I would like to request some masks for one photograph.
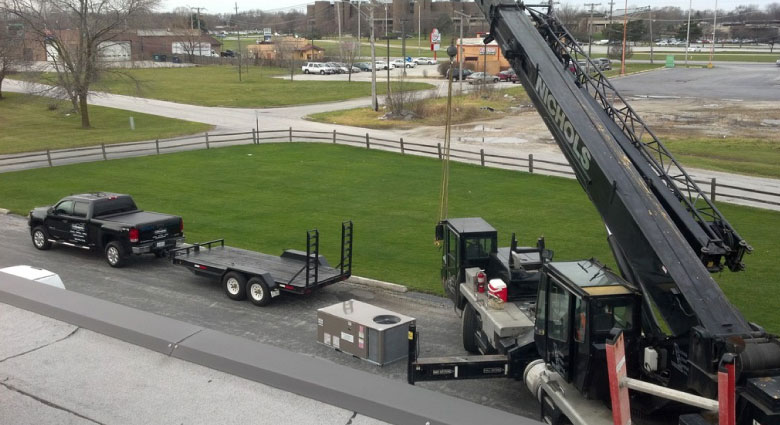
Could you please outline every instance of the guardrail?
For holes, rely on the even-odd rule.
[[[441,160],[444,156],[442,144],[430,145],[406,141],[402,138],[392,139],[372,136],[367,132],[363,134],[354,134],[330,131],[295,130],[291,127],[286,129],[225,133],[208,133],[148,141],[93,146],[6,155],[0,155],[0,172],[62,165],[72,163],[114,159],[200,149],[210,149],[215,147],[273,142],[314,142],[340,144],[428,157],[435,157]],[[568,163],[534,158],[533,154],[521,156],[512,156],[489,151],[482,148],[471,150],[450,148],[450,160],[488,167],[501,168],[525,172],[568,177],[575,176]],[[751,202],[760,207],[769,208],[780,207],[780,193],[720,183],[713,178],[709,180],[694,180],[711,199],[726,202],[738,200]]]

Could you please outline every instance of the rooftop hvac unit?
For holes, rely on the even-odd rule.
[[[384,365],[406,357],[408,352],[408,341],[407,336],[409,324],[414,322],[414,318],[406,316],[365,303],[355,300],[350,300],[327,307],[319,309],[317,313],[318,323],[318,342],[357,357],[379,365]]]

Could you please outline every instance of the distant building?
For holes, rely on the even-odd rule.
[[[423,44],[428,44],[425,34],[429,34],[433,28],[440,28],[449,21],[452,25],[452,29],[457,35],[462,18],[464,33],[472,33],[489,30],[489,25],[475,2],[416,0],[392,0],[392,2],[374,5],[374,31],[377,39],[392,34],[399,37],[402,32],[417,33],[419,29],[423,36]],[[358,27],[358,8],[360,8],[360,36],[367,37],[371,32],[368,18],[370,3],[365,1],[343,0],[317,1],[307,6],[307,31],[318,36],[336,34],[341,20],[341,33],[357,35]],[[454,11],[466,14],[472,18],[463,18]],[[448,40],[442,40],[442,44],[449,44]]]
[[[311,44],[310,40],[304,38],[284,37],[274,37],[270,42],[265,41],[254,44],[247,45],[246,50],[247,54],[251,58],[267,60],[289,59],[288,52],[293,53],[295,60],[300,61],[322,60],[324,57],[324,49]],[[287,57],[282,58],[283,54]]]
[[[103,61],[123,61],[150,60],[163,55],[169,58],[177,55],[185,59],[187,55],[196,56],[209,56],[218,55],[221,49],[221,42],[210,35],[201,34],[199,30],[192,30],[188,29],[178,30],[147,30],[125,31],[114,34],[107,40],[99,44],[99,59]],[[25,60],[36,61],[53,61],[58,59],[58,53],[51,45],[42,40],[35,40],[31,33],[27,31],[25,42]],[[66,44],[75,46],[80,38],[77,30],[61,30],[56,32],[58,38]]]
[[[502,54],[500,47],[495,40],[485,46],[482,36],[475,38],[466,38],[457,40],[455,45],[459,47],[456,59],[459,63],[461,59],[460,54],[462,44],[464,66],[473,69],[478,72],[486,72],[494,75],[511,67],[509,63]]]

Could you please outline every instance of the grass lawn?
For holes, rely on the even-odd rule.
[[[439,126],[445,124],[446,108],[446,96],[432,99],[420,99],[423,104],[408,107],[417,113],[417,117],[411,120],[379,119],[388,112],[383,109],[374,112],[372,108],[359,108],[326,112],[311,115],[306,118],[314,121],[328,123],[378,129],[403,128],[413,128],[421,126]],[[468,122],[481,121],[504,117],[511,107],[530,103],[528,97],[522,86],[515,86],[505,90],[495,89],[493,85],[488,85],[486,96],[481,96],[477,93],[453,96],[453,124],[460,124]],[[512,98],[505,98],[503,94],[508,94]],[[490,112],[486,107],[494,108]]]
[[[103,80],[93,85],[93,90],[151,98],[195,105],[257,108],[286,106],[343,100],[371,95],[370,82],[353,82],[328,80],[326,75],[321,81],[285,80],[271,77],[285,74],[285,70],[278,68],[250,67],[248,74],[244,73],[240,82],[237,67],[227,66],[205,66],[199,67],[138,69],[128,70],[129,74],[140,82],[140,93],[134,83],[120,74],[106,74]],[[431,85],[423,83],[407,83],[406,87],[410,90],[429,89]],[[377,85],[378,94],[384,94],[385,85]],[[53,78],[53,75],[45,75],[44,78]]]
[[[634,73],[663,68],[665,64],[661,63],[652,64],[646,63],[626,63],[626,74],[630,74]],[[605,76],[609,78],[613,78],[620,75],[621,67],[620,60],[612,60],[612,69],[608,71],[603,72]]]
[[[88,146],[103,143],[107,144],[170,137],[207,131],[213,127],[209,125],[118,109],[95,106],[89,106],[90,120],[93,128],[85,130],[81,128],[81,119],[79,115],[70,113],[70,103],[39,97],[5,92],[0,104],[0,154]],[[130,130],[129,117],[134,117],[135,130]]]
[[[357,275],[400,283],[424,292],[441,293],[439,271],[442,253],[434,245],[434,226],[437,221],[441,165],[437,160],[342,146],[290,143],[243,146],[83,164],[0,174],[0,205],[22,215],[35,206],[50,204],[68,193],[103,190],[132,193],[142,208],[183,215],[188,241],[201,241],[224,237],[229,245],[277,254],[286,248],[305,249],[305,230],[317,227],[321,232],[321,248],[330,261],[337,263],[341,220],[351,219],[355,222],[354,271]],[[596,257],[613,264],[601,220],[576,181],[454,163],[451,167],[449,209],[451,217],[482,216],[499,230],[501,245],[508,246],[511,232],[516,231],[521,244],[530,245],[542,234],[558,260]],[[780,320],[776,305],[776,282],[780,269],[777,259],[780,234],[780,213],[721,204],[720,208],[756,251],[746,259],[748,270],[737,274],[727,272],[715,276],[731,300],[752,320],[775,332],[780,331]],[[159,190],[161,180],[167,181],[164,190]],[[207,191],[215,196],[194,196]]]
[[[680,161],[687,166],[715,170],[776,178],[780,178],[780,143],[772,140],[750,140],[734,138],[724,139],[664,139],[664,143],[675,156]]]

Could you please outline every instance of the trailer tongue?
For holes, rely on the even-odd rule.
[[[227,296],[234,300],[242,300],[248,297],[255,305],[262,306],[268,305],[273,297],[279,296],[281,291],[296,294],[310,294],[313,290],[350,278],[352,269],[353,222],[347,221],[342,223],[341,250],[340,264],[332,268],[324,256],[319,255],[319,232],[315,229],[307,232],[306,251],[285,250],[280,257],[234,247],[226,246],[223,239],[199,243],[172,250],[170,256],[172,263],[183,266],[198,275],[220,278]]]

